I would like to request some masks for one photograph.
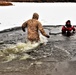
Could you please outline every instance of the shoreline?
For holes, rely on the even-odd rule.
[[[12,31],[21,29],[21,26],[17,26],[19,27],[13,27],[1,30],[0,29],[0,33]],[[61,27],[63,25],[43,25],[44,28],[53,27],[57,28],[55,27]]]

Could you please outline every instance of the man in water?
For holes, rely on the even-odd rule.
[[[74,34],[75,30],[75,27],[71,25],[71,21],[69,20],[67,20],[65,26],[62,27],[62,34],[65,34],[67,31],[67,33],[71,33],[71,30]]]
[[[27,26],[27,29],[28,33],[27,31],[28,35],[27,37],[29,41],[34,42],[34,41],[37,42],[40,40],[39,35],[38,29],[40,31],[42,35],[48,38],[51,37],[47,34],[46,33],[43,28],[41,23],[38,21],[39,15],[36,13],[34,13],[32,19],[27,20],[27,21],[22,24],[22,29],[25,33],[25,29]]]

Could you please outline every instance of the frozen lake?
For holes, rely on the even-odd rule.
[[[51,34],[49,39],[47,39],[48,41],[46,45],[41,45],[34,49],[30,50],[25,50],[28,48],[30,48],[34,46],[35,44],[30,46],[30,43],[26,44],[25,42],[27,38],[26,37],[27,34],[20,29],[19,30],[15,29],[14,31],[9,29],[11,31],[7,32],[0,33],[0,75],[76,75],[76,36],[75,34],[69,37],[64,36],[61,34],[57,34],[56,33],[60,32],[62,26],[58,26],[56,27],[46,27],[45,31],[49,34],[50,31],[56,34]],[[76,25],[76,5],[75,3],[12,3],[15,5],[11,6],[0,6],[0,30],[2,30],[13,27],[21,26],[23,22],[27,20],[33,16],[31,15],[35,12],[39,13],[40,16],[39,21],[41,21],[43,25],[61,25],[65,24],[65,21],[69,19],[71,20],[73,25]],[[51,30],[48,30],[49,29]],[[45,39],[44,40],[45,42]]]
[[[19,3],[13,2],[13,6],[0,6],[0,31],[8,28],[19,26],[21,26],[23,22],[31,18],[32,18],[32,14],[35,12],[36,12],[40,15],[39,20],[44,25],[64,25],[66,20],[68,20],[68,19],[72,21],[71,23],[74,25],[76,25],[76,4],[74,3],[23,3],[25,2]]]

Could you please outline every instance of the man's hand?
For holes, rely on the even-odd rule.
[[[50,38],[50,36],[48,35],[45,37]]]
[[[25,28],[22,27],[22,29],[25,33]]]

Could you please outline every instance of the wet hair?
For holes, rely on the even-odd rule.
[[[40,16],[36,13],[34,13],[32,18],[34,19],[38,19],[39,17]]]

